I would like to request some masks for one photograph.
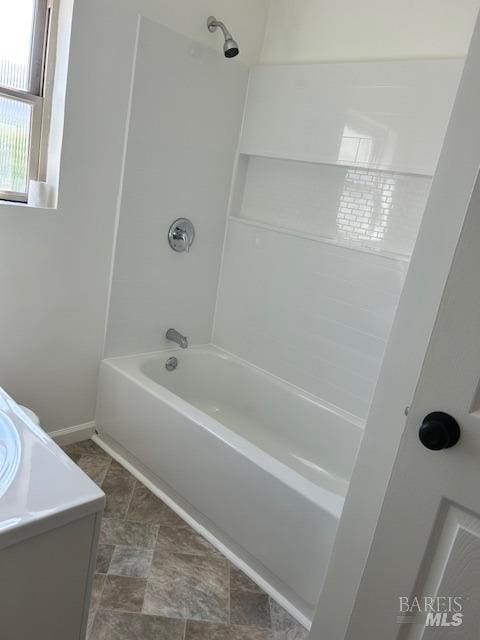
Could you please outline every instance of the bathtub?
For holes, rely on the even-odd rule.
[[[101,441],[112,449],[129,458],[133,467],[140,466],[163,497],[252,577],[304,623],[311,618],[320,593],[362,433],[361,421],[321,402],[303,391],[213,346],[207,346],[138,356],[107,359],[101,364],[96,422]],[[173,355],[179,360],[175,371],[167,371],[165,364]]]

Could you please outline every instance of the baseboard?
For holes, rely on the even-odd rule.
[[[49,436],[59,445],[64,446],[88,439],[94,434],[95,428],[95,422],[89,422],[83,424],[69,427],[48,433]]]

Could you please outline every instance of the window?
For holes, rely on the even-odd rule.
[[[0,0],[0,199],[27,203],[29,181],[42,179],[40,163],[41,157],[42,138],[45,138],[44,113],[45,85],[45,70],[47,66],[48,39],[51,15],[51,0]]]

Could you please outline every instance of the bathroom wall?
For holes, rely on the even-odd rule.
[[[417,233],[425,207],[463,66],[460,59],[261,66],[252,70],[220,280],[213,338],[214,343],[361,419],[366,419]]]
[[[0,203],[0,385],[19,400],[38,412],[45,428],[51,430],[84,423],[93,420],[98,366],[102,355],[116,214],[122,170],[123,153],[139,14],[166,25],[219,51],[221,40],[205,31],[205,19],[215,12],[227,21],[242,44],[242,61],[248,63],[256,59],[261,46],[268,2],[256,0],[119,0],[79,0],[75,5],[73,21],[58,210],[53,211]]]
[[[430,57],[452,57],[465,55],[469,44],[475,20],[480,4],[478,0],[426,0],[411,2],[392,0],[304,0],[295,3],[290,0],[273,0],[261,60],[265,63],[291,63],[344,60],[395,59]]]
[[[167,346],[165,334],[169,327],[174,327],[188,336],[191,345],[210,341],[232,172],[242,118],[249,69],[241,63],[230,64],[218,53],[152,21],[143,19],[140,25],[126,159],[106,344],[106,355],[112,356],[158,350]],[[167,236],[171,223],[179,217],[188,217],[195,225],[196,239],[189,253],[176,253],[168,247]]]
[[[74,13],[58,210],[52,211],[0,203],[0,385],[22,402],[36,409],[48,431],[93,420],[98,363],[102,354],[117,207],[122,173],[132,73],[139,14],[212,48],[218,53],[221,39],[207,33],[203,24],[208,15],[217,13],[229,24],[243,47],[240,63],[255,63],[260,52],[270,0],[78,0]],[[395,55],[389,44],[396,41],[402,56],[419,55],[421,40],[430,45],[428,55],[452,55],[466,50],[475,2],[409,3],[401,21],[397,11],[404,11],[404,3],[330,3],[305,0],[300,3],[274,2],[264,54],[264,61],[289,61],[378,56],[383,58]],[[308,9],[300,24],[285,12],[290,6],[295,13]],[[413,30],[408,18],[420,11],[425,18]],[[379,34],[391,23],[395,26],[384,39]],[[413,48],[409,33],[416,33],[417,47]],[[310,44],[307,52],[302,48],[305,41]]]
[[[336,246],[231,220],[226,244],[214,339],[215,344],[310,392],[325,401],[361,418],[365,418],[376,381],[391,323],[397,306],[407,267],[406,263]]]

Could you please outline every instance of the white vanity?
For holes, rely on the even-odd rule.
[[[105,499],[104,494],[20,408],[7,394],[0,389],[0,637],[4,640],[82,640],[85,636],[99,530]]]

